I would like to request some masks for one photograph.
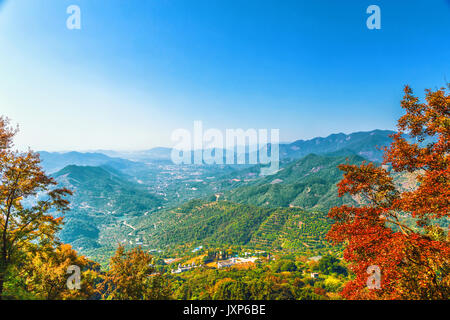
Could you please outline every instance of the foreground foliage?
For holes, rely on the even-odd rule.
[[[426,103],[420,103],[418,98],[414,96],[410,88],[406,87],[402,106],[407,113],[398,120],[399,132],[393,136],[393,141],[390,147],[385,149],[384,163],[387,167],[378,167],[371,163],[359,165],[340,165],[345,174],[339,185],[339,195],[349,194],[363,198],[366,204],[360,207],[342,205],[331,210],[329,216],[336,221],[328,235],[332,240],[347,244],[344,255],[356,277],[344,287],[343,296],[349,299],[448,299],[450,295],[450,244],[447,230],[440,227],[436,222],[440,219],[448,219],[450,212],[450,96],[447,90],[426,91]],[[414,173],[419,184],[417,188],[403,189],[394,183],[393,174],[404,171]],[[368,290],[367,285],[367,268],[374,265],[381,269],[381,288],[377,290]],[[413,218],[417,224],[412,227],[403,222],[405,217]],[[417,140],[409,143],[404,136],[405,132]]]
[[[13,150],[13,138],[17,131],[10,127],[7,119],[0,117],[0,245],[0,300],[4,297],[5,282],[16,278],[18,273],[24,269],[39,268],[39,265],[33,265],[33,261],[27,259],[31,251],[49,251],[56,250],[58,243],[55,235],[62,223],[62,219],[53,217],[50,213],[54,211],[63,212],[68,209],[68,201],[63,198],[72,193],[67,189],[55,189],[56,182],[45,174],[39,165],[40,161],[38,155],[30,151],[22,153]]]

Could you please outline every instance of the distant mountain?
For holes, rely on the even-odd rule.
[[[106,155],[110,157],[117,157],[126,159],[134,161],[139,161],[143,162],[150,161],[167,161],[171,160],[171,156],[172,148],[157,147],[150,149],[146,150],[132,151],[124,151],[102,150],[96,150],[96,152]]]
[[[144,165],[132,161],[119,158],[110,157],[100,153],[88,153],[74,152],[76,151],[62,153],[56,152],[39,151],[42,166],[46,172],[53,173],[69,165],[92,166],[97,166],[106,165],[119,170],[140,167]]]
[[[317,154],[325,154],[339,151],[345,149],[346,153],[350,152],[364,157],[371,161],[382,162],[382,152],[379,148],[389,145],[392,140],[389,136],[396,132],[388,130],[374,130],[366,132],[357,132],[349,134],[340,133],[336,134],[332,134],[326,137],[318,137],[308,140],[300,140],[290,143],[280,143],[280,159],[298,159],[312,153]],[[149,161],[161,160],[170,161],[172,148],[159,147],[147,150],[128,152],[121,152],[101,150],[96,151],[109,156],[144,162]],[[223,152],[225,161],[226,150],[224,148]]]
[[[138,184],[128,181],[125,175],[114,169],[106,166],[100,167],[70,165],[52,175],[61,187],[67,187],[75,193],[69,198],[71,210],[65,214],[65,224],[60,234],[62,240],[71,244],[78,248],[96,246],[101,229],[109,225],[117,223],[126,217],[137,216],[147,214],[156,210],[161,206],[162,200],[159,196],[150,193]]]
[[[355,203],[350,197],[338,197],[336,184],[342,179],[342,173],[337,166],[342,163],[348,162],[352,164],[360,164],[365,160],[363,157],[349,153],[341,152],[343,155],[337,156],[319,155],[311,154],[284,167],[276,174],[262,178],[257,181],[252,185],[235,188],[229,191],[224,194],[224,199],[236,202],[265,207],[298,207],[304,209],[313,209],[327,211],[332,207],[341,205],[344,203]]]
[[[289,160],[299,159],[311,153],[322,154],[337,152],[341,150],[346,150],[346,153],[350,152],[364,157],[371,161],[376,161],[381,162],[383,152],[379,149],[390,144],[392,140],[389,136],[396,132],[388,130],[373,130],[365,132],[357,132],[349,134],[339,133],[330,135],[324,138],[319,137],[308,140],[300,140],[290,143],[280,143],[280,159]],[[171,161],[171,148],[158,147],[147,150],[135,151],[96,150],[96,153],[104,154],[110,157],[117,157],[130,160],[142,162],[167,161]],[[222,149],[224,163],[226,160],[226,149]],[[248,145],[245,152],[248,153]]]
[[[320,137],[314,138],[310,140],[299,140],[289,144],[280,145],[280,158],[298,159],[312,153],[320,155],[345,150],[345,153],[351,152],[364,157],[371,161],[376,161],[381,162],[383,152],[379,148],[389,145],[392,140],[389,136],[395,133],[394,131],[384,130],[375,130],[367,132],[359,132],[348,134],[340,133],[336,134],[332,134],[324,138]]]

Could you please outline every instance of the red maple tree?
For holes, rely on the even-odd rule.
[[[447,88],[442,88],[434,91],[426,90],[425,103],[421,103],[408,86],[405,87],[405,94],[401,104],[407,113],[398,120],[398,132],[392,136],[393,140],[390,146],[385,148],[383,166],[378,166],[372,163],[364,163],[360,166],[344,164],[339,167],[345,174],[338,185],[340,197],[347,193],[359,200],[359,205],[355,206],[344,205],[330,209],[329,216],[335,221],[327,237],[336,242],[345,244],[344,256],[355,276],[343,289],[342,294],[346,299],[448,299],[450,295],[450,243],[448,233],[448,225],[450,210],[450,169],[449,165],[450,135],[450,83]],[[369,266],[378,266],[380,271],[380,285],[377,289],[367,285],[370,276],[368,271]],[[405,181],[409,181],[409,186],[405,186]]]

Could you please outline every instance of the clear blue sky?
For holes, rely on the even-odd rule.
[[[379,129],[394,129],[396,121],[402,111],[399,105],[403,85],[409,83],[419,94],[427,87],[440,87],[450,80],[450,4],[448,0],[331,1],[166,0],[128,1],[124,0],[5,0],[0,7],[0,112],[20,125],[21,131],[17,141],[19,147],[29,146],[37,150],[138,149],[171,145],[170,134],[176,128],[192,129],[193,120],[202,120],[206,128],[280,128],[281,140],[288,141],[327,135],[331,133]],[[81,7],[81,30],[67,30],[66,25],[66,9],[71,3]],[[371,3],[381,7],[381,30],[368,30],[366,26],[366,9]]]

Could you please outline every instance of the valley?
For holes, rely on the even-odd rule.
[[[343,175],[337,167],[341,163],[361,164],[365,160],[381,160],[378,154],[378,148],[388,144],[390,131],[375,130],[367,133],[341,134],[305,141],[301,140],[280,146],[280,170],[271,176],[259,176],[260,165],[174,165],[169,158],[170,152],[163,148],[146,151],[124,153],[109,151],[56,153],[40,152],[43,168],[56,179],[59,185],[73,190],[74,194],[70,197],[71,209],[64,216],[65,225],[59,235],[62,241],[70,244],[78,251],[106,266],[109,258],[119,244],[129,247],[141,246],[156,256],[164,258],[173,256],[182,257],[200,245],[203,249],[220,248],[238,248],[242,250],[260,250],[275,253],[293,253],[311,256],[339,251],[324,238],[332,223],[326,216],[331,207],[346,204],[356,204],[355,200],[347,196],[339,199],[336,185]]]

